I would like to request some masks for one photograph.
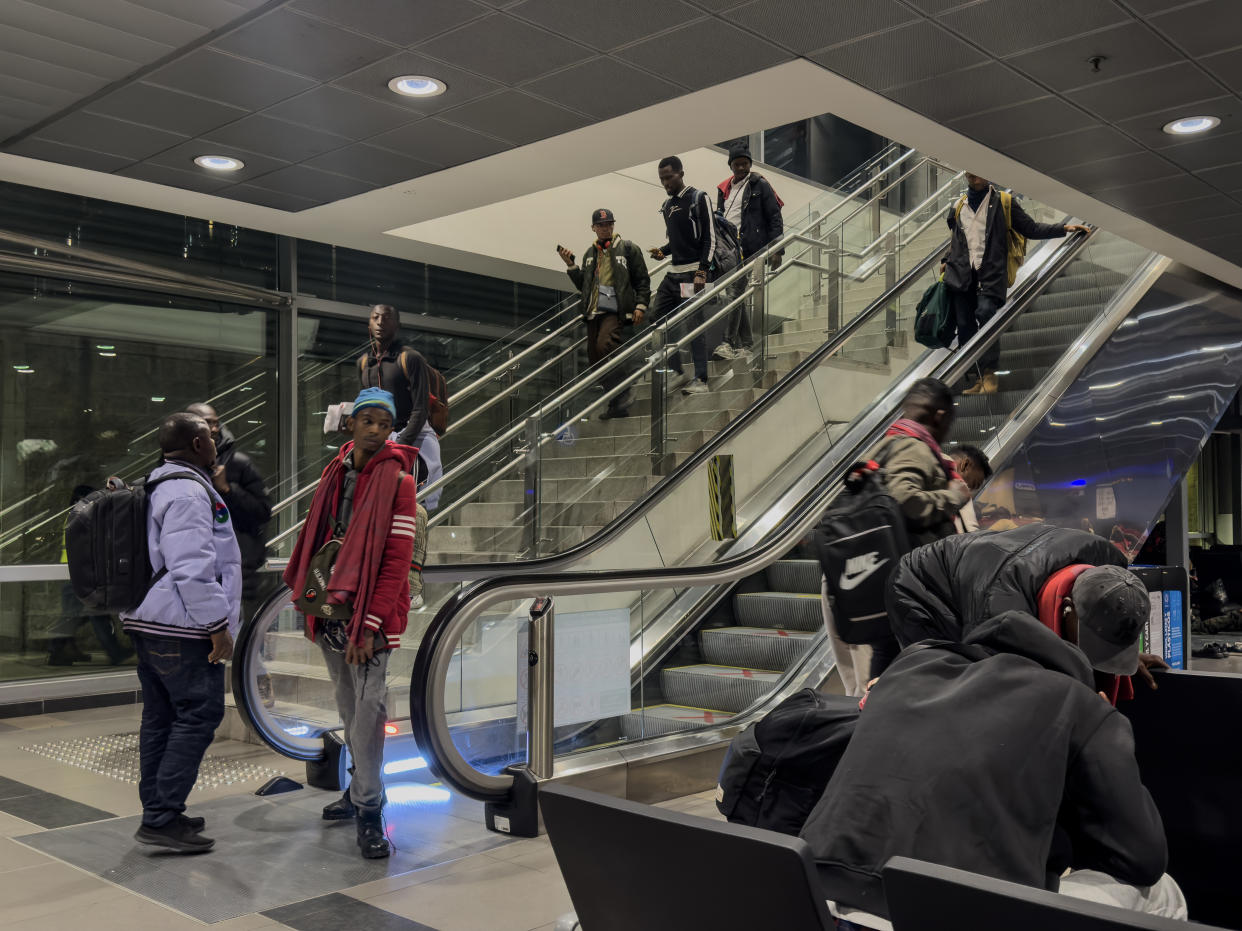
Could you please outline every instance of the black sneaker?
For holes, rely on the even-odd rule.
[[[180,821],[191,831],[198,833],[205,829],[205,818],[201,817],[193,817],[182,814],[177,816]]]
[[[140,844],[163,847],[185,853],[203,853],[211,850],[215,843],[213,839],[206,837],[190,828],[183,820],[176,819],[160,827],[141,825],[135,834],[135,838]]]
[[[389,858],[391,850],[389,843],[383,832],[382,815],[378,812],[359,813],[357,824],[357,843],[364,858],[369,859]]]
[[[355,818],[357,811],[350,797],[350,792],[347,788],[341,798],[323,808],[322,813],[322,819],[328,821],[349,820]]]

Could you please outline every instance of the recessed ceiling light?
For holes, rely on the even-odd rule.
[[[212,171],[227,172],[237,171],[244,167],[244,162],[239,159],[226,156],[214,155],[202,155],[194,159],[195,164]]]
[[[1185,135],[1202,133],[1217,127],[1221,122],[1219,118],[1211,116],[1196,116],[1178,119],[1163,125],[1163,132],[1174,135]]]
[[[444,82],[431,77],[419,75],[406,75],[395,77],[388,82],[389,89],[399,95],[415,97],[431,97],[441,95],[447,90],[447,86]]]

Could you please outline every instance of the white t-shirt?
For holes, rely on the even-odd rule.
[[[968,201],[963,204],[960,216],[960,221],[965,235],[972,268],[976,270],[980,268],[986,245],[986,228],[988,208],[990,203],[991,190],[989,190],[980,204],[978,211],[972,210]]]
[[[740,184],[734,184],[725,200],[724,209],[724,216],[736,229],[740,230],[743,204],[745,193],[750,181],[750,175]]]

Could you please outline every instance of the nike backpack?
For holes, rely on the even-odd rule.
[[[151,587],[166,570],[153,577],[148,545],[149,496],[152,489],[163,482],[175,479],[191,479],[206,488],[212,501],[210,487],[202,477],[188,470],[168,473],[134,486],[127,486],[118,479],[109,479],[119,486],[92,492],[73,505],[66,528],[65,547],[70,579],[75,594],[86,607],[113,612],[129,612],[140,605]]]
[[[851,644],[876,643],[892,636],[885,604],[885,595],[889,579],[901,558],[911,550],[903,512],[888,490],[883,470],[877,460],[856,463],[846,479],[844,492],[837,498],[814,532],[814,543],[833,603],[832,616],[841,641]]]

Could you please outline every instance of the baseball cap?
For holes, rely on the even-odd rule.
[[[605,208],[600,208],[592,212],[591,225],[615,222],[615,217],[612,211]]]
[[[1150,598],[1145,586],[1134,574],[1118,566],[1103,566],[1084,571],[1074,582],[1071,595],[1079,623],[1079,645],[1095,670],[1116,675],[1133,675],[1138,668],[1139,638],[1150,612]]]
[[[362,389],[353,403],[352,415],[356,416],[361,410],[370,407],[377,407],[385,409],[394,417],[396,416],[395,409],[395,402],[392,393],[377,387],[368,387]]]

